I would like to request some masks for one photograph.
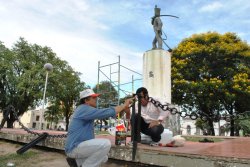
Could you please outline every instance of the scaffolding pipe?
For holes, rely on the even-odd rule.
[[[102,68],[108,66],[114,65],[120,62],[115,62],[117,63],[112,63],[107,65],[101,66],[99,67]]]
[[[132,93],[134,93],[134,76],[132,74]]]
[[[121,67],[120,62],[120,56],[118,56],[118,63],[119,61],[118,68],[118,105],[120,105],[120,65]]]
[[[131,94],[134,92],[135,86],[135,81],[141,80],[143,79],[134,79],[134,76],[132,76],[132,82],[123,83],[121,85],[121,70],[122,66],[123,68],[139,75],[141,76],[143,75],[139,73],[126,67],[122,65],[121,66],[120,56],[119,54],[118,58],[118,62],[105,65],[101,66],[100,63],[100,61],[98,61],[98,79],[97,88],[97,92],[100,93],[100,86],[99,88],[100,82],[100,75],[103,74],[103,76],[107,78],[107,80],[111,83],[110,88],[111,89],[112,87],[112,86],[117,90],[118,96],[117,101],[117,105],[120,105],[120,99],[121,93],[125,94],[126,95]],[[132,83],[132,92],[121,89],[121,86],[129,84],[130,84]],[[106,70],[105,72],[100,69],[103,67],[108,67],[109,65],[109,74],[106,75]],[[111,71],[113,70],[112,65],[116,65],[117,64],[118,66],[118,70],[116,71]],[[112,74],[116,74],[117,72],[117,81],[112,81],[113,78]],[[97,107],[99,107],[102,102],[99,100],[97,100]],[[111,92],[111,90],[110,90],[109,92],[104,92],[107,93]]]
[[[142,76],[143,75],[139,73],[126,67],[122,65],[120,66],[135,73]]]
[[[99,87],[100,73],[100,61],[98,61],[98,75],[97,88],[97,93],[99,93]],[[99,100],[97,97],[97,108],[99,108]]]

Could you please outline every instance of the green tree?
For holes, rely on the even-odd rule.
[[[207,122],[210,127],[209,135],[214,135],[213,122],[218,120],[218,115],[223,112],[226,112],[232,116],[245,111],[250,108],[246,104],[250,102],[249,99],[250,94],[249,89],[250,85],[249,78],[250,50],[249,45],[241,40],[233,33],[226,33],[222,35],[215,32],[210,32],[202,34],[196,34],[184,40],[173,50],[172,63],[173,102],[174,102],[180,105],[187,111],[191,111],[201,113],[207,117]],[[234,130],[234,118],[231,121],[231,135],[233,135]],[[243,93],[245,98],[244,102],[241,101]]]
[[[48,106],[44,114],[44,116],[45,120],[49,122],[50,124],[50,128],[52,128],[52,124],[55,123],[57,125],[60,119],[61,120],[63,117],[63,111],[61,110],[60,103],[56,102],[53,102],[52,105]]]
[[[250,134],[250,120],[244,119],[246,120],[243,120],[239,121],[239,122],[238,126],[239,124],[239,129],[242,129],[243,131],[243,135],[245,136],[249,136]]]
[[[30,106],[33,107],[37,104],[41,97],[40,90],[41,92],[43,82],[42,81],[42,72],[41,67],[43,66],[41,57],[37,56],[30,45],[22,38],[14,45],[14,46],[10,52],[3,55],[1,63],[5,64],[4,68],[1,66],[2,81],[4,89],[2,90],[4,95],[4,99],[1,104],[1,109],[3,109],[9,105],[13,105],[15,109],[19,116],[23,114]],[[10,118],[7,122],[7,127],[12,129],[15,118],[11,113]]]
[[[117,105],[118,101],[118,93],[117,91],[112,84],[108,81],[103,81],[98,85],[96,85],[93,89],[94,91],[99,93],[100,95],[101,93],[100,99],[98,101],[98,107],[101,108],[106,108],[111,106],[109,105]]]
[[[8,87],[9,87],[8,80],[9,77],[8,74],[11,73],[12,69],[12,65],[9,62],[13,61],[13,55],[9,49],[4,46],[2,42],[0,42],[0,112],[3,112],[3,116],[5,114],[3,109],[5,108],[7,103],[9,102],[9,97],[6,95],[9,94]],[[14,119],[13,113],[12,115],[11,113],[10,117],[7,118],[7,122],[10,122],[11,119]],[[10,126],[10,124],[6,125],[9,126]]]
[[[10,50],[4,46],[2,42],[0,42],[0,109],[4,109],[3,108],[2,106],[6,106],[5,105],[7,101],[7,82],[7,72],[11,71],[12,69],[12,68],[9,62],[13,60],[13,56]]]
[[[207,135],[207,132],[209,132],[210,127],[207,122],[202,120],[203,119],[198,118],[195,123],[195,126],[200,129],[202,130],[203,134],[203,135]]]
[[[85,83],[80,80],[80,73],[73,71],[73,69],[65,62],[61,62],[57,66],[58,70],[57,71],[53,71],[53,74],[51,74],[50,82],[48,84],[48,94],[51,101],[55,101],[56,104],[61,104],[59,105],[55,105],[59,107],[58,108],[63,114],[65,118],[66,122],[66,131],[68,130],[69,120],[71,115],[72,115],[76,102],[79,101],[79,92],[86,88]]]
[[[73,111],[73,105],[79,95],[79,91],[86,85],[80,81],[80,73],[76,72],[70,67],[66,61],[61,61],[49,47],[42,47],[36,44],[30,44],[21,37],[14,45],[10,51],[1,44],[0,46],[1,62],[0,70],[1,74],[0,88],[1,92],[0,109],[4,109],[9,105],[13,105],[19,117],[30,107],[35,107],[40,105],[43,103],[42,98],[44,90],[44,85],[46,72],[43,68],[44,64],[49,62],[54,66],[53,71],[49,75],[46,96],[51,102],[58,102],[62,103],[64,115],[66,119],[67,126],[69,122],[69,118]],[[7,128],[12,128],[15,119],[12,114],[7,123]]]
[[[92,89],[96,92],[100,94],[101,94],[98,100],[98,108],[107,108],[112,106],[116,106],[118,103],[118,93],[117,91],[112,84],[108,81],[103,81],[98,85],[97,85]],[[104,121],[104,123],[107,127],[108,123],[107,119],[102,119],[101,122],[100,131],[102,128],[102,121]],[[107,130],[107,128],[104,129]]]

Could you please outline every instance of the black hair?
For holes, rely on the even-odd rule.
[[[145,87],[141,87],[137,89],[136,94],[138,96],[140,96],[141,91],[145,97],[149,97],[148,92],[148,91]]]
[[[79,104],[77,105],[84,104],[86,103],[86,99],[87,100],[91,97],[89,96],[84,98],[83,98],[79,100]]]

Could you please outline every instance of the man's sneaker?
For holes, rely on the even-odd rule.
[[[66,159],[68,163],[69,166],[72,167],[78,167],[75,159],[73,158],[67,157]]]
[[[159,142],[153,142],[153,140],[150,144],[150,146],[159,146]]]
[[[143,144],[150,145],[152,141],[146,140],[141,140],[141,144]]]

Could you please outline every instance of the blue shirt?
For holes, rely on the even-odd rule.
[[[115,116],[116,114],[115,109],[113,108],[98,109],[90,106],[88,105],[82,104],[77,107],[72,116],[68,131],[67,137],[65,145],[65,152],[68,153],[70,152],[82,142],[88,140],[93,139],[95,138],[94,133],[94,120],[97,119],[102,119]]]

